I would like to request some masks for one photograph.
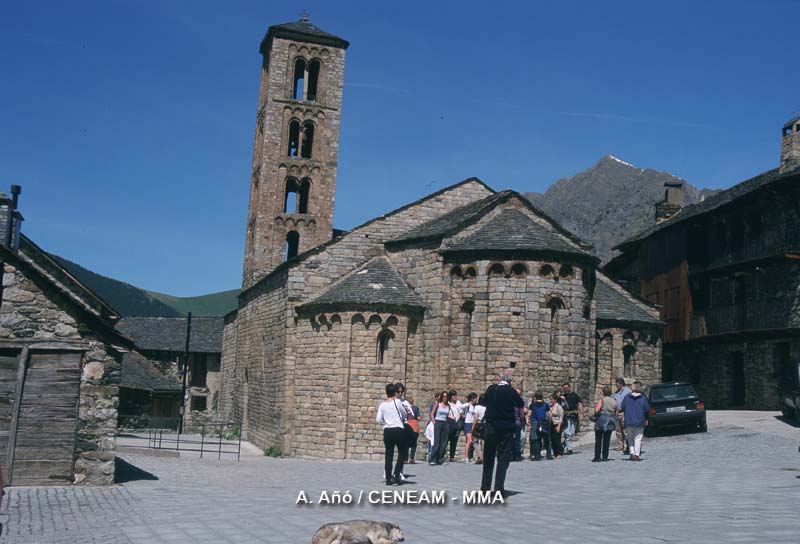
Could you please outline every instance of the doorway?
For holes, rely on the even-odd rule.
[[[742,352],[734,352],[730,354],[730,402],[733,407],[742,407],[745,403],[745,376],[743,355]]]

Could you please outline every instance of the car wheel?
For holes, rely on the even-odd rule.
[[[786,404],[784,403],[781,407],[781,412],[783,417],[787,419],[791,419],[792,415],[793,415]]]
[[[699,427],[699,432],[703,433],[707,432],[707,420],[705,417],[699,422],[698,429]]]

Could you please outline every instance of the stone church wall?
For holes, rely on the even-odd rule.
[[[659,331],[638,328],[634,325],[627,327],[611,324],[600,324],[597,329],[596,384],[593,401],[601,397],[602,386],[608,385],[613,388],[616,378],[623,377],[629,385],[633,382],[639,380],[645,388],[662,381],[662,345]],[[630,372],[625,372],[625,351],[630,351]]]

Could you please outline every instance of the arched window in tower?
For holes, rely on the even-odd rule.
[[[550,351],[555,352],[556,343],[559,331],[559,326],[558,311],[564,308],[563,302],[557,298],[552,298],[547,304],[547,308],[549,309],[550,317]]]
[[[395,335],[388,329],[382,329],[378,336],[377,341],[376,359],[378,364],[383,364],[386,362],[390,345]]]
[[[300,184],[299,189],[298,213],[303,214],[308,214],[308,203],[310,187],[310,178],[303,178]]]
[[[286,179],[284,206],[283,212],[292,214],[297,212],[298,183],[295,178],[290,177]]]
[[[308,63],[308,72],[307,76],[308,80],[306,101],[316,101],[317,96],[318,82],[320,71],[320,61],[315,59]]]
[[[305,92],[306,63],[303,58],[298,57],[295,61],[293,83],[293,92],[292,97],[296,100],[303,100],[304,90]]]
[[[292,120],[289,125],[288,138],[288,157],[296,157],[299,155],[300,137],[300,123],[296,120]]]
[[[313,122],[307,120],[303,125],[303,130],[302,128],[303,135],[302,144],[301,157],[309,159],[312,158],[312,151],[315,127]]]
[[[286,236],[285,259],[288,260],[298,255],[299,243],[300,237],[297,231],[289,231]]]

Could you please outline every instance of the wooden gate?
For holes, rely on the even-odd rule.
[[[27,360],[17,419],[11,476],[13,485],[62,485],[73,480],[74,458],[81,373],[80,364],[82,354],[78,352],[31,352]]]
[[[18,374],[19,352],[14,350],[2,350],[0,353],[0,462],[4,463],[7,458],[12,418]]]

